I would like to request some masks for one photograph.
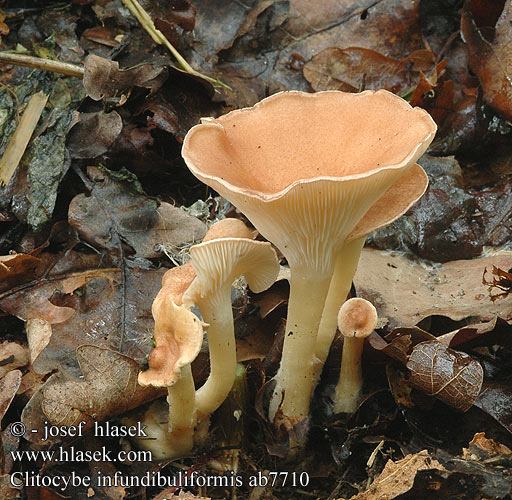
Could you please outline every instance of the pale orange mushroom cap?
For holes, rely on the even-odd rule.
[[[276,244],[293,265],[312,261],[319,270],[330,268],[333,251],[346,240],[371,231],[373,226],[379,227],[399,216],[422,194],[427,184],[424,171],[414,163],[423,154],[435,135],[436,125],[425,110],[411,107],[404,99],[384,90],[356,94],[333,91],[310,94],[296,91],[278,93],[249,108],[234,111],[216,119],[207,119],[189,131],[183,144],[183,157],[193,174],[229,200],[247,216],[264,237]],[[368,211],[384,194],[408,172],[407,184],[415,186],[413,195],[405,189],[394,190],[403,198],[398,204],[383,203],[390,211],[372,213]],[[371,218],[355,235],[351,234],[367,212]]]
[[[183,367],[191,363],[198,355],[202,345],[203,337],[203,329],[200,321],[191,311],[176,305],[170,295],[166,295],[160,302],[155,318],[155,346],[148,359],[149,369],[139,373],[138,380],[139,384],[144,386],[151,385],[157,387],[169,387],[177,381]]]
[[[363,338],[369,336],[375,328],[377,320],[377,312],[374,306],[367,300],[360,298],[351,298],[344,303],[340,309],[338,316],[338,327],[340,331],[344,336],[349,337]]]

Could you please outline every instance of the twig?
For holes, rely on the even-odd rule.
[[[142,26],[156,43],[160,45],[163,44],[170,51],[177,61],[182,70],[186,72],[199,77],[208,81],[214,85],[221,86],[231,91],[231,87],[217,79],[210,77],[199,72],[192,68],[189,64],[170,42],[161,31],[157,29],[148,13],[144,9],[137,0],[122,0],[124,4],[137,19]]]
[[[45,106],[48,98],[44,93],[38,92],[31,97],[9,142],[0,161],[0,185],[4,185],[8,184],[14,173],[26,149]]]
[[[37,69],[60,73],[65,75],[79,78],[83,78],[84,72],[84,67],[68,63],[20,54],[4,52],[0,52],[0,63],[8,63],[21,66],[31,67]]]

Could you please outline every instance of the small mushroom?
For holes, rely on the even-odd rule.
[[[291,427],[308,416],[310,400],[313,389],[316,342],[321,317],[337,258],[362,219],[394,183],[409,173],[424,176],[414,165],[433,139],[437,126],[424,110],[411,107],[406,101],[384,90],[355,94],[333,91],[312,94],[291,91],[276,94],[247,109],[237,110],[215,119],[209,119],[191,129],[184,140],[183,157],[194,175],[213,188],[243,212],[265,238],[277,246],[289,262],[291,272],[287,322],[281,361],[269,410],[270,417],[274,418],[280,408],[285,426]]]
[[[169,446],[166,450],[168,457],[177,456],[192,449],[194,442],[194,430],[196,422],[195,388],[191,368],[191,363],[197,356],[202,346],[203,332],[201,322],[191,311],[176,305],[171,295],[166,294],[158,302],[154,301],[153,310],[155,321],[155,330],[154,335],[155,347],[150,354],[148,362],[149,369],[139,373],[138,382],[144,386],[167,387],[169,409],[167,442]]]
[[[353,413],[357,408],[363,383],[361,359],[365,338],[369,336],[375,328],[377,320],[377,313],[375,307],[365,299],[359,298],[351,298],[345,302],[339,310],[338,319],[338,327],[344,338],[340,376],[336,389],[334,403],[334,412],[339,413]]]
[[[207,330],[210,359],[210,374],[204,385],[196,391],[196,402],[199,419],[215,411],[226,398],[233,385],[236,373],[236,348],[231,300],[231,286],[234,280],[243,274],[251,290],[258,293],[270,287],[277,277],[279,270],[279,263],[275,252],[269,242],[252,241],[250,231],[239,221],[245,227],[246,237],[234,238],[219,238],[196,245],[190,249],[191,258],[197,277],[184,295],[184,304],[190,302],[198,305],[204,322],[208,324]]]

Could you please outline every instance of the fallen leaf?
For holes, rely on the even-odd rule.
[[[87,95],[97,101],[104,99],[116,99],[121,104],[125,103],[127,93],[135,86],[149,88],[153,92],[159,89],[167,77],[166,71],[164,67],[150,64],[144,64],[130,69],[120,70],[118,62],[107,59],[91,54],[86,59],[84,65],[85,74],[84,72],[83,82]]]
[[[2,377],[12,370],[25,366],[29,361],[27,349],[19,344],[14,342],[4,341],[0,346],[0,378]]]
[[[101,26],[95,26],[87,29],[82,33],[82,37],[100,44],[105,45],[109,47],[116,47],[119,45],[119,41],[115,38],[121,33],[119,31],[111,27]]]
[[[67,146],[71,156],[74,159],[86,159],[99,157],[108,151],[110,147],[121,132],[123,127],[122,119],[116,111],[108,112],[100,111],[93,113],[80,113],[79,121],[71,129],[67,137]]]
[[[476,406],[492,417],[504,427],[510,433],[512,433],[512,379],[502,381],[485,381],[479,396],[475,402]]]
[[[454,261],[443,264],[432,264],[426,261],[416,262],[404,257],[372,249],[365,248],[362,253],[354,280],[358,295],[372,302],[377,309],[380,318],[388,318],[390,327],[401,326],[414,326],[426,317],[433,315],[445,316],[457,321],[467,318],[483,322],[499,317],[505,320],[512,319],[512,296],[494,303],[489,297],[486,287],[480,281],[485,268],[494,265],[503,269],[512,268],[512,252],[505,252],[498,255],[466,260]]]
[[[77,425],[83,420],[87,422],[86,428],[91,427],[95,421],[100,422],[134,408],[163,394],[165,390],[139,386],[137,380],[139,363],[124,355],[106,348],[90,345],[84,345],[77,348],[76,354],[84,380],[68,378],[59,373],[51,376],[46,383],[32,398],[23,410],[22,419],[29,431],[26,436],[32,441],[39,443],[42,437],[43,421],[46,419],[54,425]],[[31,433],[30,429],[38,429],[39,433]]]
[[[483,381],[483,370],[479,362],[464,353],[456,351],[435,340],[420,343],[414,347],[407,363],[407,367],[411,373],[409,381],[413,386],[459,410],[466,411],[473,405],[480,392]]]
[[[107,249],[115,253],[119,252],[118,244],[111,235],[113,230],[136,251],[136,257],[154,258],[162,255],[166,246],[177,249],[201,239],[206,232],[206,225],[183,210],[164,202],[158,208],[155,201],[136,191],[129,183],[114,179],[110,176],[102,176],[103,181],[95,184],[90,196],[78,195],[71,201],[68,215],[70,225],[76,229],[82,238],[95,246]]]
[[[77,374],[77,366],[74,355],[76,349],[79,345],[89,342],[119,350],[141,362],[149,350],[153,327],[151,304],[159,289],[164,270],[148,270],[127,266],[124,275],[125,283],[123,287],[123,275],[119,269],[97,269],[61,275],[58,268],[44,279],[37,280],[27,287],[3,298],[0,303],[3,310],[24,320],[44,320],[28,324],[28,333],[32,356],[47,343],[34,360],[33,370],[41,374],[56,370]],[[49,330],[47,325],[51,325],[51,335],[48,343]]]
[[[349,92],[356,92],[369,89],[376,90],[383,88],[397,94],[405,93],[416,87],[420,79],[421,72],[429,73],[434,69],[435,57],[431,51],[423,49],[415,51],[407,57],[401,60],[385,56],[373,50],[357,47],[350,47],[346,49],[333,47],[323,50],[306,63],[303,70],[304,76],[310,83],[315,91],[332,90],[339,90]]]
[[[512,119],[512,57],[510,49],[510,45],[512,38],[512,1],[507,0],[504,5],[502,13],[497,21],[493,36],[489,35],[487,30],[477,26],[471,10],[471,4],[476,2],[466,1],[462,11],[461,29],[468,47],[470,66],[473,71],[478,77],[482,86],[486,102],[505,118],[509,120]]]
[[[512,455],[512,450],[505,445],[498,443],[491,438],[487,438],[484,431],[475,434],[469,444],[469,448],[463,448],[463,458],[467,460],[487,460],[494,457]]]
[[[22,374],[19,370],[14,370],[9,372],[4,376],[0,380],[0,424],[13,399],[16,394],[21,382],[21,378]]]
[[[350,500],[380,500],[384,499],[388,500],[398,498],[413,488],[415,478],[419,471],[426,470],[430,470],[445,471],[444,466],[431,456],[426,449],[415,454],[406,455],[404,458],[395,462],[388,460],[382,472],[373,482],[367,490],[352,497]],[[431,489],[435,490],[435,484],[433,484]],[[438,497],[432,496],[433,499]]]
[[[0,256],[0,291],[4,291],[13,288],[17,285],[24,282],[29,281],[35,276],[35,271],[40,260],[30,255],[17,254],[13,255]]]
[[[492,282],[486,278],[487,271],[487,267],[484,271],[482,279],[482,283],[488,287],[490,297],[493,302],[499,299],[505,298],[512,293],[512,272],[507,272],[495,266],[492,266]],[[500,293],[494,293],[496,289],[502,292]]]

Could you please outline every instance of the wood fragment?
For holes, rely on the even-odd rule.
[[[38,92],[31,97],[21,117],[17,127],[8,144],[0,161],[0,185],[7,185],[12,177],[25,151],[47,102],[48,96],[42,92]]]

